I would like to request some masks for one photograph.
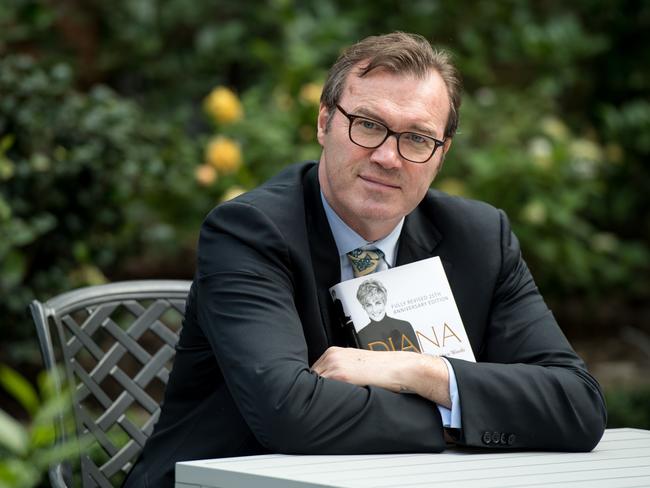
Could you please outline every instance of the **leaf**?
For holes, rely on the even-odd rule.
[[[3,446],[13,453],[19,455],[24,455],[28,452],[29,444],[29,437],[27,431],[23,425],[4,411],[5,410],[0,409],[0,446]]]
[[[38,408],[39,403],[39,399],[35,390],[29,382],[24,377],[14,370],[4,365],[0,365],[0,383],[5,389],[9,393],[21,404],[29,414],[33,416]]]
[[[0,488],[31,488],[36,486],[39,482],[42,476],[32,463],[25,460],[21,460],[12,458],[6,459],[0,460]]]
[[[16,286],[22,282],[26,269],[26,263],[25,256],[20,252],[16,250],[12,250],[4,257],[4,262],[0,264],[0,284],[8,288],[11,288]]]
[[[13,134],[7,134],[0,139],[0,154],[4,154],[13,144],[15,140],[15,135]]]
[[[46,468],[49,466],[58,462],[69,460],[79,456],[81,452],[84,452],[88,450],[92,444],[92,439],[88,437],[80,439],[74,438],[67,440],[64,442],[56,445],[49,449],[42,449],[35,453],[33,460],[36,466]]]
[[[48,399],[43,403],[35,414],[32,423],[34,426],[38,426],[50,424],[61,416],[66,414],[71,408],[71,398],[67,393],[63,393]]]

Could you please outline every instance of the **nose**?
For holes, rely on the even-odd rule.
[[[398,149],[398,142],[396,134],[392,134],[379,146],[373,150],[370,156],[370,160],[378,164],[386,169],[396,168],[402,166],[402,161]]]

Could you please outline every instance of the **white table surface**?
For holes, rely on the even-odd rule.
[[[333,487],[337,488],[422,487],[432,486],[436,488],[501,487],[615,488],[650,487],[650,431],[626,428],[608,430],[594,451],[587,453],[519,452],[451,449],[439,454],[359,455],[285,455],[277,454],[184,462],[176,464],[176,488],[314,488]]]

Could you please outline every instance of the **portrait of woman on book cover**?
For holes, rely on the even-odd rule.
[[[372,350],[387,350],[420,352],[417,338],[414,329],[409,322],[391,317],[386,314],[387,294],[386,288],[378,279],[369,279],[362,282],[357,291],[356,296],[371,321],[358,331],[359,342],[364,348]]]

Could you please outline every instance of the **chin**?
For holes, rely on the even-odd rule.
[[[375,220],[379,221],[388,220],[395,220],[401,218],[404,214],[395,210],[395,206],[389,204],[371,205],[361,205],[356,212],[356,214],[367,220]]]

